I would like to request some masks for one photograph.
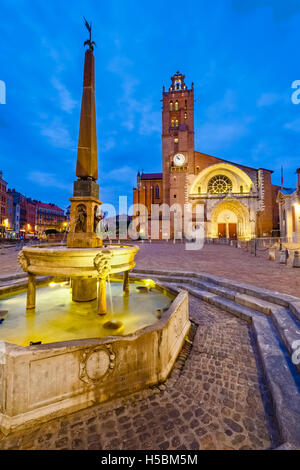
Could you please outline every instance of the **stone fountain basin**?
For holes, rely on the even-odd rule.
[[[188,293],[181,290],[161,319],[154,324],[126,336],[110,336],[102,338],[75,340],[25,347],[7,343],[0,343],[0,429],[6,434],[19,427],[25,427],[73,412],[80,409],[128,394],[166,380],[182,347],[190,327],[188,308]]]
[[[30,247],[24,247],[20,253],[19,261],[24,271],[37,275],[73,277],[88,277],[95,278],[99,275],[94,265],[94,258],[100,251],[104,253],[108,251],[112,254],[110,274],[119,273],[130,270],[135,266],[134,258],[139,248],[133,245],[106,245],[101,248],[70,248],[60,245],[38,245]]]

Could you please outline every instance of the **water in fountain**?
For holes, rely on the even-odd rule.
[[[154,287],[145,295],[138,292],[137,287],[147,285],[147,281],[130,283],[130,295],[123,295],[122,281],[110,280],[110,288],[111,292],[106,295],[114,298],[113,312],[108,298],[107,298],[109,307],[106,315],[97,315],[97,300],[89,302],[73,302],[71,290],[68,282],[60,283],[51,282],[49,286],[40,287],[37,291],[37,305],[35,310],[29,311],[25,314],[26,308],[26,293],[15,294],[9,298],[0,298],[0,310],[9,312],[0,327],[0,340],[24,346],[29,346],[31,342],[49,343],[79,339],[94,338],[116,335],[127,335],[157,322],[157,309],[165,309],[169,307],[173,299],[171,294],[163,293],[158,289]],[[109,323],[114,326],[104,326]]]

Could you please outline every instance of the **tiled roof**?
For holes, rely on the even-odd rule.
[[[141,179],[144,180],[163,179],[162,178],[162,173],[144,173],[141,175]]]

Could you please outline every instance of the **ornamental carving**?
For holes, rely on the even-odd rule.
[[[23,251],[20,251],[18,254],[18,262],[21,266],[23,270],[23,271],[28,272],[29,263],[28,260],[25,255]]]
[[[94,265],[98,273],[100,278],[105,279],[110,274],[111,270],[111,261],[112,255],[111,251],[107,250],[105,252],[101,251],[95,256],[94,261]]]
[[[88,384],[95,384],[100,381],[104,379],[109,373],[111,373],[115,366],[115,359],[116,357],[111,345],[102,345],[92,349],[88,349],[83,352],[82,358],[79,367],[79,379],[84,382]]]

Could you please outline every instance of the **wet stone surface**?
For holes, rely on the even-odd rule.
[[[190,316],[194,322],[189,341],[186,342],[170,377],[164,384],[109,403],[98,405],[62,418],[56,419],[32,428],[5,436],[0,433],[0,449],[135,449],[155,450],[180,449],[265,449],[279,445],[269,394],[261,370],[249,325],[227,313],[190,296]]]

